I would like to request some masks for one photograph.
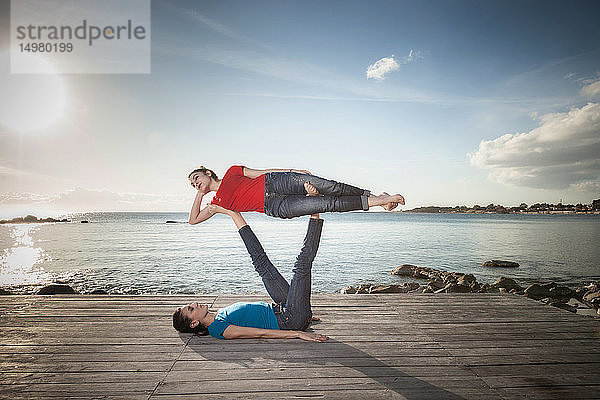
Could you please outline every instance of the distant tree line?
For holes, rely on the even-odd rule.
[[[525,213],[529,212],[534,213],[557,212],[589,212],[600,211],[600,199],[596,199],[590,204],[565,204],[537,203],[530,205],[522,202],[519,206],[511,207],[506,207],[502,205],[496,205],[492,203],[484,207],[479,205],[475,205],[470,208],[466,206],[444,207],[432,206],[420,207],[407,211],[412,212],[437,213],[498,213],[502,214],[515,213]]]

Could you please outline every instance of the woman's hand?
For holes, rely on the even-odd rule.
[[[227,209],[219,205],[213,204],[208,204],[207,206],[212,214],[217,213],[225,214],[230,216],[233,214],[238,214],[237,212]]]
[[[298,336],[298,338],[307,341],[323,342],[329,339],[329,337],[324,335],[313,333],[306,332],[302,331],[299,331]]]

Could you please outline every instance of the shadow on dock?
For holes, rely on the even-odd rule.
[[[331,367],[332,362],[354,370],[407,399],[423,399],[425,394],[428,398],[455,400],[464,400],[461,396],[417,378],[387,364],[365,352],[345,343],[330,338],[327,342],[320,343],[302,341],[303,347],[298,350],[298,342],[285,341],[290,344],[291,352],[302,352],[302,362],[308,365]],[[257,364],[257,354],[261,354],[264,361],[264,368],[269,368],[276,364],[278,370],[289,361],[291,367],[299,361],[298,355],[285,352],[285,344],[279,344],[273,348],[282,350],[279,356],[274,357],[264,350],[264,342],[259,342],[248,340],[241,350],[237,347],[243,340],[232,341],[217,339],[207,336],[195,336],[190,340],[190,334],[180,334],[181,340],[187,344],[187,348],[198,354],[202,359],[222,363],[236,364],[243,368],[260,368]],[[232,344],[231,351],[214,351],[210,347],[223,345],[227,347]]]

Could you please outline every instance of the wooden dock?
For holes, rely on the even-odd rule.
[[[211,399],[215,398],[272,399],[324,398],[331,399],[596,399],[600,398],[600,319],[575,315],[517,295],[475,294],[389,294],[385,295],[313,295],[313,313],[323,320],[311,329],[330,336],[330,342],[319,343],[296,340],[238,340],[228,341],[177,333],[171,326],[171,314],[176,306],[195,300],[211,304],[213,310],[238,301],[268,300],[258,296],[0,296],[0,398],[15,399],[57,398],[148,399]]]

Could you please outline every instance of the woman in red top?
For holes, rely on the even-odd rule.
[[[222,180],[211,170],[201,167],[191,172],[188,177],[191,184],[198,191],[190,213],[189,224],[196,224],[207,220],[216,213],[214,205],[221,206],[226,209],[239,212],[254,211],[281,218],[289,218],[325,212],[341,212],[359,210],[367,210],[373,206],[381,206],[387,210],[392,210],[399,204],[405,204],[403,196],[399,194],[391,195],[384,193],[378,196],[373,195],[367,190],[315,176],[304,170],[282,169],[273,169],[259,170],[237,165],[229,168]],[[216,191],[215,196],[210,204],[202,209],[200,207],[203,196],[212,191]],[[305,186],[307,182],[319,192],[320,196],[308,196]]]

